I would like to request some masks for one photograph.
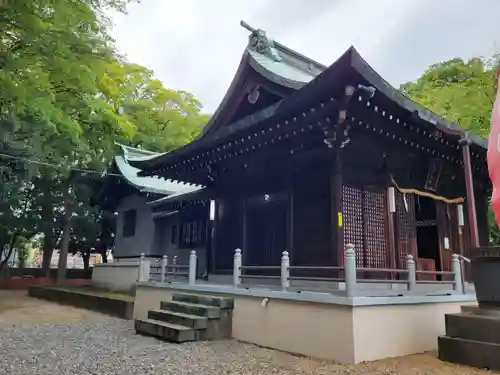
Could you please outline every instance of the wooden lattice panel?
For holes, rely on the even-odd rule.
[[[387,249],[387,225],[386,198],[384,192],[379,190],[365,190],[363,196],[364,225],[365,245],[365,266],[372,268],[388,268],[387,262],[388,258]]]
[[[356,258],[358,267],[364,266],[364,248],[363,244],[364,240],[363,219],[363,197],[362,190],[358,188],[349,186],[343,186],[342,195],[343,219],[344,245],[351,244],[355,245]]]
[[[387,268],[387,233],[386,210],[386,199],[383,190],[367,189],[364,190],[360,188],[349,186],[343,186],[343,213],[344,245],[351,243],[355,246],[356,258],[357,267],[362,267]]]
[[[398,192],[396,194],[396,220],[397,242],[397,267],[402,268],[406,267],[406,257],[408,254],[412,254],[416,260],[417,253],[416,250],[416,229],[415,206],[415,196],[412,194],[408,194],[404,195]]]

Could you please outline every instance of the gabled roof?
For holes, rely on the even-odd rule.
[[[326,67],[267,37],[266,32],[260,29],[256,29],[241,21],[241,25],[251,32],[248,44],[244,50],[240,64],[227,92],[214,114],[203,130],[202,137],[210,135],[225,121],[224,113],[235,109],[235,103],[243,94],[248,95],[254,87],[249,81],[249,71],[255,72],[263,78],[263,80],[292,91],[299,89],[311,81],[323,71]]]
[[[330,96],[335,89],[341,88],[348,84],[360,84],[372,86],[376,91],[375,96],[389,104],[394,104],[406,111],[415,123],[425,126],[433,126],[457,140],[463,137],[467,137],[477,146],[483,149],[487,149],[487,140],[475,134],[471,133],[459,125],[451,122],[414,102],[382,78],[360,55],[352,45],[341,57],[320,74],[287,97],[266,110],[254,114],[251,118],[238,121],[218,132],[217,137],[202,137],[182,147],[167,154],[143,161],[131,161],[132,165],[136,166],[144,170],[143,174],[155,174],[159,169],[177,162],[188,156],[205,152],[223,143],[225,139],[228,139],[243,131],[248,131],[259,128],[263,123],[288,117],[293,113],[297,113],[308,110],[318,101]]]
[[[185,194],[203,189],[201,186],[168,180],[154,176],[152,177],[141,177],[137,175],[141,170],[130,165],[129,162],[133,160],[139,162],[153,159],[163,154],[122,145],[117,143],[117,145],[121,148],[122,154],[115,157],[114,162],[119,172],[128,184],[140,191],[150,193],[162,195]]]

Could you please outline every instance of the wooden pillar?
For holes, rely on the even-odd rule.
[[[388,255],[387,253],[388,260],[388,264],[389,268],[393,268],[393,269],[397,268],[397,263],[396,254],[398,253],[396,250],[396,241],[395,224],[396,226],[395,217],[395,212],[391,212],[391,207],[390,200],[391,200],[389,187],[386,190],[386,208],[388,229],[387,233],[388,237]],[[394,278],[400,275],[390,274],[391,278]],[[394,196],[394,202],[395,200],[395,190],[393,190]]]
[[[217,236],[217,225],[219,217],[219,206],[220,202],[216,199],[214,202],[215,207],[213,220],[209,220],[209,225],[210,241],[209,245],[210,249],[209,255],[210,254],[209,260],[210,264],[210,272],[215,275],[216,267],[216,258]]]
[[[388,267],[394,269],[398,267],[397,256],[398,252],[396,248],[396,220],[395,216],[396,200],[396,189],[392,186],[391,173],[389,166],[388,154],[384,154],[383,171],[385,175],[386,185],[386,212],[387,218],[388,254],[387,252]],[[399,274],[391,274],[390,279],[398,278]],[[393,205],[394,212],[391,211],[391,205]]]
[[[342,176],[342,169],[340,153],[341,148],[336,148],[333,155],[333,163],[330,176],[330,199],[331,205],[330,210],[332,230],[332,243],[333,259],[335,263],[340,265],[343,264],[344,256],[344,250],[343,252],[344,245],[343,222],[342,199],[342,189],[343,185]]]
[[[247,229],[248,215],[247,217],[248,207],[247,199],[245,196],[242,200],[242,234],[241,249],[244,256],[247,252],[247,247],[248,242]]]
[[[460,140],[460,144],[462,149],[463,162],[464,168],[466,189],[468,222],[469,226],[470,235],[471,243],[471,247],[475,248],[479,247],[479,240],[476,209],[474,189],[473,179],[472,166],[470,151],[470,147],[471,141],[467,137]]]
[[[293,184],[289,191],[289,197],[288,201],[289,206],[288,211],[289,212],[288,217],[288,250],[292,266],[294,263],[294,222],[295,218],[294,205],[294,197]]]

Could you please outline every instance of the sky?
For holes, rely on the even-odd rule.
[[[233,78],[248,40],[249,31],[239,25],[241,19],[253,27],[265,30],[270,38],[325,65],[330,65],[352,44],[369,64],[394,86],[416,79],[432,64],[458,57],[490,56],[500,52],[500,29],[497,25],[500,19],[500,0],[266,0],[141,0],[142,3],[130,5],[127,15],[112,15],[113,33],[118,50],[132,62],[147,66],[166,87],[192,92],[202,103],[206,112],[213,113],[217,108]]]

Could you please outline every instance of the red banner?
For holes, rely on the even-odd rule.
[[[488,143],[487,159],[490,178],[493,186],[493,191],[491,200],[492,202],[492,207],[496,217],[497,222],[500,226],[500,85],[498,81],[500,77],[500,68],[497,74],[497,93],[491,117],[491,122],[490,133]]]

